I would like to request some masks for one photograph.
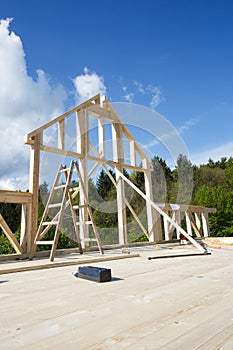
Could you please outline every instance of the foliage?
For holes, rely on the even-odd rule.
[[[154,157],[151,161],[153,166],[152,177],[152,189],[155,202],[190,203],[190,195],[192,204],[217,208],[217,213],[210,215],[209,219],[211,236],[233,236],[233,157],[228,158],[224,157],[216,162],[210,159],[207,164],[203,164],[199,166],[193,165],[184,155],[180,155],[177,160],[177,165],[175,169],[171,170],[164,160],[158,157]],[[89,188],[89,199],[97,226],[98,226],[103,244],[114,244],[118,242],[118,233],[117,228],[118,224],[117,205],[116,201],[117,195],[115,186],[106,171],[102,170],[97,180],[96,184],[90,179],[88,184]],[[21,216],[21,206],[16,204],[0,203],[0,211],[10,228],[15,234],[19,241],[19,236]],[[67,209],[65,213],[64,221],[58,245],[59,248],[66,248],[76,246],[76,241],[73,224],[70,211]],[[125,184],[126,197],[134,211],[140,218],[142,223],[146,228],[146,221],[145,200],[129,187],[129,185]],[[141,229],[128,208],[126,210],[128,230],[128,238],[129,242],[148,240]],[[40,185],[39,192],[39,202],[38,223],[40,222],[49,194],[48,184],[45,182]],[[139,189],[145,193],[144,172],[134,171],[128,173],[124,170],[124,175],[128,177]],[[6,237],[4,233],[0,230],[0,254],[9,254],[15,252]],[[45,239],[53,239],[55,228],[50,230]],[[112,170],[108,171],[116,182],[116,175]],[[59,196],[62,195],[57,192],[54,201],[59,203]],[[39,246],[39,249],[50,249],[52,246]],[[79,194],[74,200],[77,205],[79,201]],[[78,183],[74,182],[72,186],[78,186]]]

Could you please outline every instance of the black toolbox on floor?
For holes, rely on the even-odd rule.
[[[78,273],[78,277],[81,278],[86,279],[97,282],[106,282],[111,281],[111,269],[99,267],[91,266],[81,266],[83,267],[79,267]]]

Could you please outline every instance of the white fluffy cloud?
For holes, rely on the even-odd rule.
[[[66,94],[64,88],[59,85],[54,86],[46,75],[42,70],[38,70],[36,80],[33,80],[28,74],[24,51],[21,39],[15,33],[10,31],[10,24],[13,19],[2,19],[0,22],[0,145],[1,149],[0,158],[0,189],[19,189],[24,190],[28,188],[28,173],[29,147],[23,144],[23,136],[56,115],[64,110],[64,102],[66,98]]]
[[[77,103],[80,103],[90,98],[99,93],[102,95],[106,95],[106,87],[104,83],[104,80],[102,76],[100,76],[94,72],[90,72],[88,68],[86,66],[84,69],[84,74],[78,76],[73,80],[76,90],[76,95]]]
[[[144,86],[141,82],[134,80],[130,87],[128,87],[124,85],[121,87],[123,91],[126,94],[122,97],[124,98],[126,102],[133,102],[136,96],[137,97],[144,96],[148,101],[148,105],[153,109],[155,109],[164,99],[161,92],[160,88],[151,84],[145,85]]]

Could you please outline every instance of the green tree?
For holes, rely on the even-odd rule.
[[[153,199],[156,202],[169,202],[170,200],[172,190],[173,180],[173,175],[171,170],[166,163],[166,161],[161,158],[156,156],[152,158],[151,163],[152,161],[153,170],[151,175],[152,179]]]
[[[192,164],[185,155],[179,155],[176,166],[172,173],[173,175],[172,193],[170,197],[171,202],[174,202],[182,204],[189,204],[191,199],[192,199],[193,185],[193,168]]]

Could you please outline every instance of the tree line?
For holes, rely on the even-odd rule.
[[[152,184],[153,198],[154,202],[161,203],[167,202],[171,203],[190,204],[217,208],[217,213],[210,215],[209,219],[211,236],[233,236],[233,157],[228,158],[224,157],[215,162],[211,159],[205,164],[198,166],[192,164],[185,155],[180,155],[177,160],[176,166],[173,170],[167,165],[166,161],[159,157],[154,157],[151,161],[153,166],[152,177]],[[117,194],[115,186],[106,171],[102,169],[95,184],[91,178],[89,181],[89,201],[93,211],[95,221],[99,229],[103,244],[113,244],[118,242],[117,227],[118,223],[116,198]],[[0,203],[0,212],[19,240],[21,214],[21,206],[16,204]],[[140,218],[141,222],[146,226],[146,218],[145,203],[139,195],[131,189],[129,185],[125,184],[125,189],[126,197],[134,211]],[[76,246],[74,232],[72,228],[71,215],[68,210],[65,215],[64,222],[58,248],[71,247]],[[145,240],[145,236],[135,220],[130,210],[126,207],[126,213],[128,228],[128,241],[134,241]],[[135,171],[128,172],[124,170],[124,175],[130,179],[140,190],[145,191],[144,184],[144,176],[143,172]],[[40,221],[49,192],[49,186],[45,181],[40,187],[39,192],[40,196],[38,221]],[[0,254],[14,253],[13,249],[3,233],[0,231]],[[116,180],[116,176],[113,170],[108,170],[112,178]],[[78,203],[79,199],[78,197],[74,200]],[[49,233],[51,238],[54,232]],[[74,181],[73,186],[78,186]],[[90,234],[93,235],[93,233],[90,228]],[[42,246],[41,249],[47,248]]]

